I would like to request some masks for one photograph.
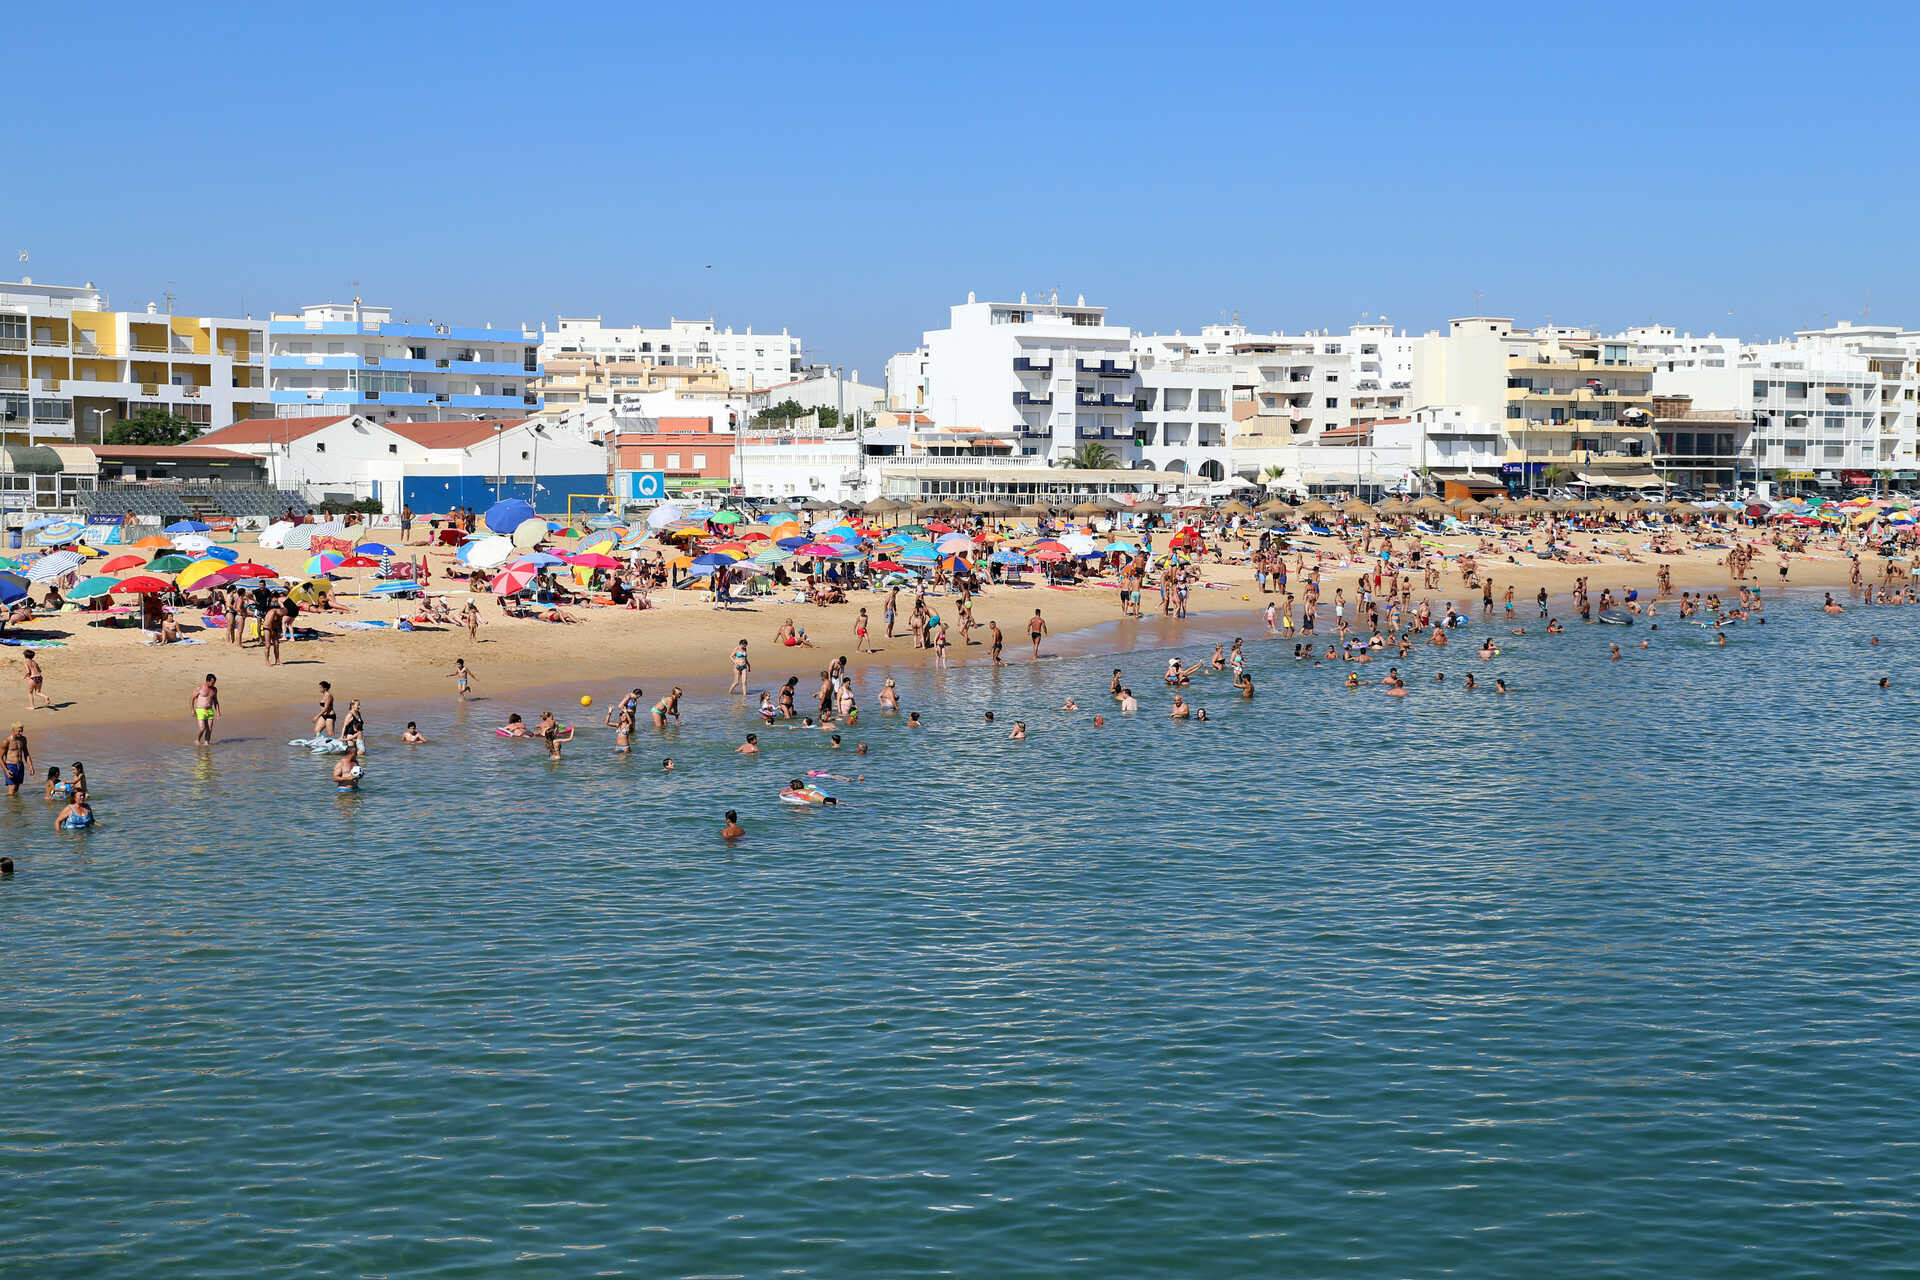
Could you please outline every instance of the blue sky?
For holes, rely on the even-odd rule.
[[[263,313],[359,292],[411,319],[503,324],[598,312],[615,324],[698,316],[800,333],[819,358],[856,365],[868,379],[971,289],[1000,297],[1057,286],[1142,329],[1192,330],[1233,310],[1258,328],[1342,326],[1367,314],[1419,331],[1473,309],[1476,288],[1491,314],[1613,326],[1657,318],[1699,331],[1773,335],[1826,317],[1920,322],[1920,257],[1913,250],[1919,81],[1900,65],[1920,31],[1914,7],[1817,11],[1763,1],[1739,6],[1632,7],[1349,5],[1181,8],[1122,4],[571,6],[504,5],[91,6],[78,41],[75,11],[36,5],[10,17],[16,85],[1,252],[31,251],[35,279],[97,282],[130,307],[172,288],[182,311]]]

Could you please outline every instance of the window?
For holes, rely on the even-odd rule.
[[[389,443],[386,448],[390,454],[397,454],[397,444],[393,443]]]
[[[1325,407],[1328,409],[1337,409],[1339,406],[1339,401],[1337,397],[1329,397],[1325,399]]]
[[[1323,353],[1329,355],[1336,355],[1340,354],[1341,348],[1339,343],[1326,343],[1323,348]]]
[[[317,453],[326,453],[326,446],[324,442],[316,442],[314,446],[314,451]]]
[[[651,453],[642,453],[640,462],[641,468],[649,470],[655,468],[655,455]]]
[[[707,461],[705,453],[696,453],[692,455],[692,467],[697,470],[703,470],[706,466]]]
[[[678,469],[680,465],[680,455],[676,453],[670,453],[666,455],[666,465],[667,469]]]

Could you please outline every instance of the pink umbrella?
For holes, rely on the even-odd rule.
[[[620,567],[620,561],[606,555],[598,553],[582,553],[562,558],[575,567],[594,569],[616,569]]]
[[[796,550],[794,554],[801,557],[830,558],[837,558],[847,554],[847,549],[843,546],[822,542],[815,542],[804,545]]]
[[[536,567],[525,565],[516,565],[500,573],[494,580],[491,587],[493,593],[500,596],[513,595],[525,590],[538,572]]]

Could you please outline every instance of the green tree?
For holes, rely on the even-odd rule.
[[[1076,469],[1095,470],[1112,469],[1118,464],[1118,457],[1108,446],[1097,442],[1087,442],[1079,445],[1062,461],[1065,467]]]
[[[1542,473],[1542,479],[1549,488],[1558,487],[1567,479],[1569,474],[1565,468],[1556,463],[1548,465]]]
[[[1284,468],[1278,465],[1268,465],[1261,473],[1262,480],[1269,482],[1282,479],[1285,473]]]
[[[134,445],[179,445],[194,439],[200,433],[194,425],[155,406],[141,407],[133,416],[114,423],[107,430],[105,442],[109,444]]]

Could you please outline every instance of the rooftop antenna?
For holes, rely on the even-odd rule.
[[[167,307],[167,314],[172,317],[173,313],[175,297],[172,287],[175,282],[170,280],[166,282],[168,287],[163,295],[166,301]]]

